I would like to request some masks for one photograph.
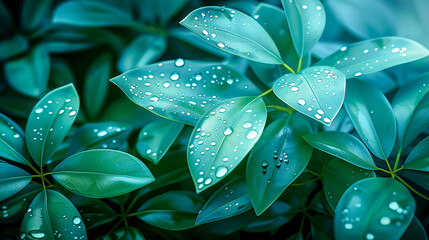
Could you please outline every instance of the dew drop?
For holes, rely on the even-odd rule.
[[[374,238],[374,235],[370,233],[369,232],[366,236],[366,239],[371,240],[375,239]]]
[[[265,168],[264,169],[268,167],[268,162],[267,161],[263,161],[261,165],[263,167],[261,168]]]
[[[228,171],[227,167],[223,166],[219,166],[216,170],[216,177],[220,178],[224,176],[225,176]]]
[[[389,208],[393,210],[397,210],[399,207],[398,203],[396,202],[392,202],[389,204]]]
[[[298,102],[298,104],[302,106],[306,104],[306,101],[303,99],[299,99]]]
[[[73,223],[76,224],[76,225],[81,223],[82,221],[80,217],[77,216],[73,218]]]
[[[178,80],[180,76],[179,75],[177,72],[174,72],[170,75],[170,79],[174,81]]]
[[[383,217],[380,219],[380,223],[383,225],[389,225],[391,221],[389,217]]]
[[[35,108],[35,113],[42,113],[43,111],[43,109],[41,108],[37,108],[36,110]]]
[[[178,67],[183,67],[185,63],[183,59],[182,58],[178,58],[175,62],[175,66]]]
[[[247,123],[244,123],[242,127],[245,128],[249,128],[253,125],[249,122],[245,122]]]
[[[355,76],[358,77],[356,76],[361,76],[362,74],[362,72],[358,72],[353,75]]]
[[[251,130],[248,132],[247,133],[245,137],[250,140],[250,139],[254,139],[258,134],[255,130]]]
[[[232,83],[233,85],[234,80],[230,78],[228,78],[227,81],[227,83],[231,85]]]
[[[168,82],[164,82],[163,85],[164,88],[166,88],[170,87],[171,84]]]
[[[353,227],[354,226],[350,223],[347,223],[344,225],[346,229],[352,229]]]
[[[76,111],[72,111],[67,115],[71,116],[71,117],[76,115]]]
[[[105,131],[101,131],[99,132],[98,132],[97,136],[101,137],[106,135],[108,133]]]
[[[225,47],[225,44],[222,42],[218,42],[217,45],[218,47],[223,48]]]
[[[32,231],[28,234],[32,237],[37,239],[41,239],[45,237],[47,235],[44,232],[36,230]]]
[[[332,121],[328,118],[324,118],[323,120],[327,123],[330,123]]]
[[[233,130],[231,127],[227,127],[224,131],[224,135],[228,136],[232,134]]]
[[[220,107],[219,112],[222,113],[226,112],[226,109],[225,108],[221,108]]]
[[[198,82],[199,81],[202,79],[202,74],[198,72],[195,74],[195,78]]]
[[[291,87],[291,90],[295,92],[299,90],[299,88],[297,87]]]
[[[212,181],[212,179],[211,178],[207,178],[204,183],[207,185],[211,183]]]
[[[21,136],[17,133],[16,133],[12,136],[15,138],[19,138]]]
[[[229,158],[228,157],[224,157],[222,160],[225,162],[229,160]]]
[[[198,178],[197,181],[197,183],[202,183],[204,180],[204,178]]]

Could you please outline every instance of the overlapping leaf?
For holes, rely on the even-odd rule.
[[[29,165],[28,158],[28,154],[25,141],[25,137],[24,133],[18,124],[17,124],[11,119],[4,115],[0,113],[0,157],[14,161],[22,164]]]

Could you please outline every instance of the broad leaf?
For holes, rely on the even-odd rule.
[[[360,168],[335,158],[330,160],[326,167],[322,180],[323,186],[324,194],[328,203],[332,210],[335,210],[337,204],[344,192],[353,184],[358,181],[362,179],[368,178],[375,177],[374,171],[366,170]]]
[[[117,63],[117,67],[119,71],[124,72],[134,68],[138,68],[143,67],[148,64],[156,60],[163,55],[166,50],[167,46],[166,38],[162,36],[156,35],[151,35],[143,34],[135,39],[122,53]]]
[[[17,35],[8,39],[5,39],[0,42],[0,60],[5,60],[16,55],[24,52],[28,49],[29,45],[27,39],[21,35]]]
[[[212,45],[223,50],[238,56],[257,62],[268,64],[282,64],[281,56],[273,40],[263,27],[255,20],[249,16],[237,10],[224,7],[214,7],[210,6],[200,8],[193,11],[183,20],[179,23],[187,28]]]
[[[52,172],[54,179],[71,192],[84,196],[95,198],[104,198],[118,196],[135,190],[155,180],[146,166],[140,160],[129,154],[113,150],[91,150],[78,153],[69,157],[56,166]]]
[[[363,141],[373,154],[382,159],[386,159],[390,154],[394,146],[396,134],[396,121],[390,104],[382,92],[372,85],[356,79],[348,81],[348,86],[344,106],[356,130]]]
[[[216,221],[238,215],[247,211],[251,209],[252,205],[250,200],[246,183],[244,178],[238,178],[227,183],[223,186],[218,189],[205,204],[199,212],[196,221],[197,225]]]
[[[392,106],[398,125],[398,140],[401,149],[405,148],[410,142],[428,126],[429,122],[428,114],[429,110],[428,106],[429,102],[429,73],[425,73],[410,81],[399,89],[392,101]]]
[[[8,164],[0,162],[0,202],[12,196],[19,191],[29,184],[32,178],[30,174],[23,170],[13,165]]]
[[[18,220],[22,220],[24,215],[31,203],[31,200],[35,198],[40,191],[42,190],[42,186],[34,184],[29,184],[16,194],[8,199],[2,201],[0,205],[2,210],[2,215],[0,215],[0,223],[8,223],[13,222]]]
[[[58,192],[53,190],[48,189],[39,193],[33,201],[25,214],[21,224],[20,235],[19,234],[20,239],[41,239],[52,240],[60,238],[61,239],[87,239],[85,227],[84,223],[78,211],[68,199]]]
[[[79,111],[79,98],[77,92],[72,84],[69,84],[52,91],[45,95],[35,106],[29,116],[26,127],[26,140],[29,152],[31,156],[38,166],[42,166],[49,160],[68,132],[72,125]]]
[[[167,151],[173,143],[183,128],[185,126],[181,123],[176,122],[162,119],[163,120],[151,122],[147,125],[140,131],[136,145],[136,148],[138,152],[143,158],[147,159],[153,163],[157,164]]]
[[[326,15],[323,6],[319,0],[281,0],[287,19],[292,38],[296,51],[301,58],[309,52],[314,45],[319,41],[325,27],[326,19]]]
[[[275,201],[265,212],[258,216],[254,216],[251,222],[246,226],[244,230],[250,232],[263,232],[274,231],[293,219],[296,214],[296,210],[290,205],[282,201]]]
[[[39,46],[34,48],[33,50],[26,55],[20,58],[9,61],[5,64],[4,69],[6,78],[12,88],[21,93],[29,96],[36,97],[40,95],[46,91],[50,70],[50,59],[48,51],[43,47]]]
[[[51,85],[56,88],[70,83],[74,83],[75,81],[70,65],[65,61],[59,58],[55,58],[52,62],[51,67]]]
[[[243,95],[256,95],[260,92],[249,79],[229,66],[220,64],[215,64],[207,62],[187,61],[179,58],[175,61],[168,61],[129,71],[110,80],[117,85],[135,103],[165,118],[191,125],[195,125],[198,120],[203,116],[205,112],[218,103],[226,99]]]
[[[262,98],[248,97],[240,97],[224,101],[209,110],[196,125],[190,139],[187,155],[188,164],[197,192],[198,193],[214,185],[234,170],[252,148],[260,137],[264,128],[267,115],[266,107]]]
[[[110,222],[117,218],[117,214],[115,212],[110,206],[98,199],[93,199],[82,197],[76,201],[74,201],[71,199],[79,211],[85,223],[86,229],[91,229],[102,225]],[[79,195],[74,195],[77,196]]]
[[[351,240],[358,239],[399,239],[405,231],[413,218],[416,205],[413,198],[405,186],[392,178],[369,178],[358,181],[348,188],[338,203],[335,212],[335,235],[336,239],[347,239]]]
[[[288,186],[302,173],[309,162],[312,152],[312,148],[305,141],[302,137],[303,136],[311,133],[311,127],[305,119],[296,118],[289,116],[275,121],[266,128],[260,140],[251,151],[247,165],[246,176],[250,197],[256,213],[258,215],[262,214],[268,207],[272,205]]]
[[[334,67],[338,69],[345,74],[347,78],[351,78],[355,76],[377,72],[394,66],[420,59],[428,56],[429,52],[425,47],[412,40],[400,37],[384,37],[355,43],[348,46],[344,46],[334,53],[318,62],[317,65],[326,65]]]
[[[156,227],[164,229],[177,231],[191,228],[195,226],[195,220],[204,200],[198,195],[192,192],[186,191],[170,191],[168,192],[150,199],[141,206],[136,214],[138,218],[147,223]]]
[[[334,68],[323,66],[306,68],[298,74],[287,74],[276,80],[273,87],[274,93],[283,101],[298,111],[311,118],[328,126],[329,126],[339,111],[343,103],[344,99],[346,84],[346,78],[341,72]]]
[[[25,142],[25,137],[24,133],[18,124],[17,124],[11,119],[1,113],[0,114],[0,157],[16,162],[26,165],[29,165],[28,156],[29,156],[27,150]]]
[[[423,171],[429,172],[429,137],[426,137],[426,138],[416,145],[414,149],[411,151],[403,165],[403,168],[408,169]]]
[[[304,136],[305,140],[311,145],[316,148],[327,153],[344,160],[354,165],[364,169],[375,170],[377,169],[375,164],[369,152],[363,143],[358,139],[352,135],[342,132],[320,132],[320,133]]]

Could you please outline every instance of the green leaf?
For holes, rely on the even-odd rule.
[[[70,66],[67,62],[62,59],[58,58],[54,58],[51,65],[51,77],[50,84],[55,88],[75,82],[71,67]]]
[[[313,135],[308,135],[304,137],[307,142],[314,147],[322,151],[344,160],[354,165],[364,169],[373,170],[377,170],[376,165],[373,160],[370,153],[362,142],[358,139],[352,135],[347,133],[341,132],[321,132]]]
[[[45,18],[50,15],[50,9],[52,4],[52,0],[46,0],[36,1],[30,0],[26,0],[24,1],[23,2],[21,16],[21,27],[27,30],[37,30],[37,29],[43,22],[44,18]]]
[[[124,72],[134,68],[138,68],[143,67],[148,64],[156,60],[163,55],[167,48],[167,42],[165,37],[158,35],[151,35],[143,34],[135,39],[125,50],[123,50],[117,64],[118,71]]]
[[[420,75],[407,83],[399,89],[392,101],[392,106],[398,125],[398,141],[401,149],[403,149],[429,125],[429,118],[427,118],[429,111],[428,105],[429,101],[429,73],[425,73]]]
[[[69,154],[73,154],[82,151],[92,149],[101,149],[106,148],[119,150],[123,149],[127,149],[128,145],[127,141],[131,131],[130,125],[116,122],[101,122],[97,123],[88,123],[79,128],[74,135],[70,144],[68,151]]]
[[[44,47],[38,46],[26,55],[20,58],[9,61],[5,64],[4,69],[6,78],[12,88],[21,93],[29,96],[36,97],[45,92],[46,90],[49,77],[50,69],[50,59],[48,51]]]
[[[80,197],[84,200],[76,204],[76,201],[72,200],[79,211],[80,212],[85,223],[86,229],[91,229],[102,225],[110,222],[116,219],[117,215],[113,209],[110,206],[98,199],[89,199],[82,197]]]
[[[103,198],[119,196],[137,189],[153,181],[154,178],[146,166],[140,160],[133,156],[123,152],[112,150],[90,150],[75,154],[69,157],[56,166],[52,172],[54,179],[64,187],[70,191],[83,196],[95,198]]]
[[[175,61],[168,61],[129,71],[110,80],[115,84],[135,103],[159,115],[168,119],[191,125],[195,125],[198,120],[203,116],[206,111],[218,103],[226,99],[243,95],[255,95],[260,93],[253,83],[243,75],[227,65],[184,60],[179,58]]]
[[[5,34],[5,35],[11,32],[12,32],[12,17],[8,9],[2,0],[0,3],[0,28],[1,34]]]
[[[84,102],[86,111],[89,117],[93,119],[97,118],[102,107],[107,93],[108,87],[108,80],[110,75],[111,69],[111,55],[107,53],[103,53],[91,64],[85,78],[84,87]]]
[[[244,178],[237,178],[227,183],[216,191],[205,204],[199,212],[196,221],[197,225],[216,221],[238,215],[247,211],[251,209],[252,205],[250,200],[246,183]]]
[[[26,38],[20,35],[16,35],[8,39],[5,39],[0,42],[0,60],[5,60],[18,54],[25,52],[28,48],[28,42]]]
[[[325,27],[326,19],[326,15],[323,6],[319,0],[281,0],[287,19],[292,38],[296,51],[300,57],[302,57],[310,52],[311,48],[318,42],[322,34]]]
[[[60,193],[56,191],[48,189],[39,193],[33,201],[25,214],[21,224],[20,235],[20,239],[43,239],[52,240],[60,238],[63,239],[87,239],[85,227],[84,223],[79,213],[70,201]]]
[[[25,137],[24,133],[19,125],[15,123],[12,119],[0,113],[0,157],[16,162],[26,165],[30,164],[28,160],[29,157],[25,141]]]
[[[194,227],[196,218],[199,210],[202,206],[203,199],[198,195],[189,191],[170,191],[168,192],[154,197],[150,199],[141,206],[136,214],[139,219],[147,223],[156,227],[168,230],[173,230],[175,231],[188,229]]]
[[[13,196],[6,200],[1,202],[2,215],[0,215],[0,223],[8,223],[17,221],[22,219],[28,207],[30,206],[31,202],[42,189],[42,186],[34,184],[29,184]]]
[[[136,24],[128,13],[102,2],[94,1],[73,1],[69,2],[65,2],[58,6],[53,15],[53,23],[79,26],[92,27],[101,27],[120,26],[125,27],[134,26],[138,25]]]
[[[29,116],[26,127],[26,140],[29,152],[36,164],[42,166],[49,160],[68,132],[72,125],[76,117],[79,110],[79,97],[72,83],[51,91],[42,98],[35,106]]]
[[[296,214],[296,209],[294,209],[288,204],[282,201],[275,201],[265,212],[258,216],[253,218],[251,223],[246,226],[245,231],[252,232],[260,232],[275,231],[283,225],[290,221]]]
[[[155,16],[159,21],[160,23],[164,25],[170,21],[170,19],[189,3],[189,0],[177,0],[173,1],[167,0],[159,0],[153,2],[153,7],[151,10],[155,12]]]
[[[334,235],[333,218],[329,215],[317,215],[312,218],[311,225],[311,230],[312,238],[315,240],[334,240]]]
[[[296,118],[291,116],[277,120],[271,124],[265,129],[260,141],[259,140],[251,152],[248,160],[246,174],[247,183],[251,200],[257,215],[261,214],[272,205],[288,186],[302,173],[309,162],[312,152],[312,148],[304,141],[303,136],[311,133],[311,127],[305,119]]]
[[[120,240],[144,240],[145,238],[143,235],[137,228],[133,227],[130,226],[125,228],[119,229],[114,232],[115,239]]]
[[[262,98],[248,97],[240,97],[224,101],[209,110],[201,119],[195,127],[190,138],[187,156],[188,164],[197,192],[198,193],[214,185],[234,170],[252,148],[260,137],[264,128],[267,116],[266,108]]]
[[[422,188],[427,191],[429,191],[429,173],[424,171],[412,170],[405,169],[397,173],[399,176],[407,179],[408,180],[409,180],[418,186]]]
[[[268,64],[282,64],[281,56],[273,40],[263,27],[255,20],[249,16],[239,11],[230,8],[209,6],[197,9],[193,11],[184,19],[180,23],[210,44],[220,49],[252,61]]]
[[[390,154],[394,146],[396,134],[396,121],[390,104],[382,92],[372,85],[354,78],[353,80],[349,81],[344,105],[347,112],[356,130],[363,141],[370,151],[379,158],[386,159]]]
[[[23,170],[13,165],[8,164],[0,162],[0,202],[12,196],[29,184],[32,178],[30,174]]]
[[[384,37],[355,43],[344,47],[327,57],[319,61],[316,65],[326,65],[335,67],[345,74],[347,78],[376,72],[398,65],[417,60],[428,56],[429,52],[425,47],[412,40],[400,37]]]
[[[405,186],[392,178],[369,178],[358,181],[348,188],[338,203],[335,212],[334,227],[336,239],[347,239],[351,240],[358,239],[399,239],[405,231],[413,218],[416,205],[413,198]]]
[[[297,74],[287,74],[276,80],[273,87],[274,93],[283,101],[301,113],[317,121],[329,126],[338,113],[343,103],[344,99],[346,84],[346,79],[343,73],[332,67],[320,66],[307,68]]]
[[[173,143],[183,128],[185,126],[181,123],[176,122],[162,119],[163,120],[151,122],[147,125],[140,131],[136,145],[137,152],[144,158],[150,161],[156,165],[161,159]]]
[[[415,239],[424,240],[428,240],[427,234],[424,227],[417,217],[414,217],[404,234],[402,235],[401,239],[404,240],[417,240]]]
[[[403,168],[408,169],[423,171],[429,172],[429,137],[426,137],[426,138],[416,145],[415,147],[410,153],[406,159],[403,165]]]
[[[344,192],[353,184],[358,181],[362,179],[374,177],[376,176],[374,172],[375,171],[365,170],[335,158],[330,160],[326,167],[322,180],[324,193],[327,201],[332,210],[335,210],[337,204]]]

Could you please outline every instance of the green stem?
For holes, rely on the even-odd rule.
[[[291,186],[302,186],[316,181],[320,179],[320,177],[317,177],[313,179],[302,183],[292,183]]]
[[[302,62],[302,58],[299,58],[298,67],[296,72],[299,72],[301,70]]]
[[[259,95],[256,97],[259,98],[265,96],[269,94],[273,91],[273,88],[270,88],[270,89]]]
[[[305,220],[306,215],[304,214],[306,213],[302,214],[302,218],[300,226],[299,232],[302,232],[304,226]],[[304,212],[306,212],[305,209]]]
[[[296,72],[289,66],[285,63],[283,61],[282,65],[283,63],[283,66],[287,68],[291,73],[295,74]]]
[[[313,171],[307,169],[308,172],[318,177],[320,177],[320,174]]]
[[[106,235],[108,235],[112,233],[120,224],[123,220],[122,217],[108,232]]]
[[[45,180],[43,176],[43,168],[41,165],[40,170],[40,172],[41,176],[43,189],[46,190],[45,181],[44,183]]]
[[[291,108],[285,108],[280,106],[274,105],[269,105],[265,107],[270,108],[280,111],[285,112],[289,115],[290,115],[295,111]]]
[[[398,166],[400,158],[402,151],[402,149],[399,149],[398,154],[397,154],[393,170],[393,173],[397,171],[396,170]]]
[[[40,175],[41,174],[35,167],[30,164],[31,165],[28,165],[35,173]]]
[[[393,173],[399,172],[400,171],[404,169],[403,167],[396,169]]]
[[[429,201],[429,197],[426,196],[419,192],[408,184],[402,179],[398,176],[399,175],[394,174],[394,177],[408,188],[413,192],[424,199]]]

